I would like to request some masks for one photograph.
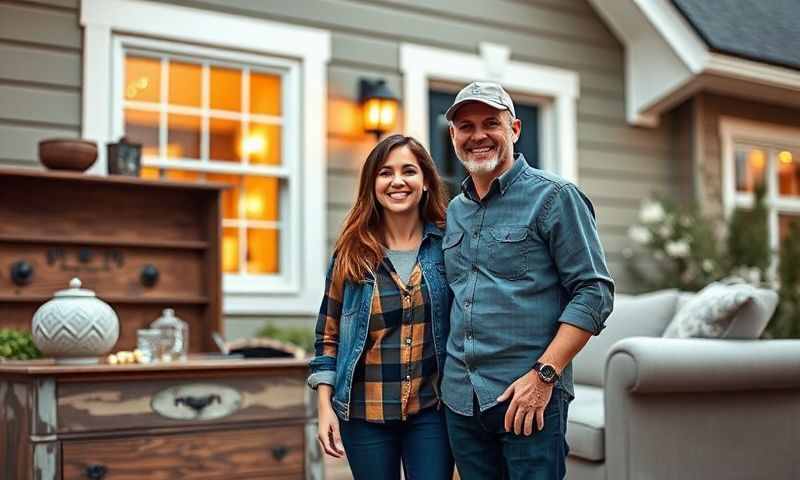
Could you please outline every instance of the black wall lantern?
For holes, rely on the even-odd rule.
[[[362,106],[363,112],[363,120],[364,130],[375,135],[377,141],[380,139],[381,135],[393,129],[396,123],[398,106],[399,100],[389,89],[384,79],[378,79],[372,80],[363,78],[359,80],[359,101]]]

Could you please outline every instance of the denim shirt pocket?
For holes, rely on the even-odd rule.
[[[524,277],[528,270],[528,255],[531,249],[531,244],[528,240],[528,226],[519,226],[510,225],[506,226],[495,226],[490,228],[489,255],[488,269],[501,278],[509,280],[516,280]]]

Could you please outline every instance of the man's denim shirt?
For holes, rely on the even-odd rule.
[[[448,282],[454,294],[442,390],[444,402],[454,411],[466,415],[473,415],[473,391],[477,394],[481,411],[494,406],[497,398],[511,383],[529,371],[553,339],[561,323],[568,323],[596,335],[604,328],[604,322],[612,310],[614,285],[607,268],[603,250],[599,240],[592,205],[576,186],[555,175],[529,166],[521,154],[517,154],[513,166],[493,182],[486,196],[479,200],[470,177],[463,182],[461,193],[449,204],[443,250]],[[558,385],[574,397],[571,363],[563,371]]]

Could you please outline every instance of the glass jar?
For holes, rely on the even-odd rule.
[[[176,316],[173,309],[168,308],[163,310],[162,315],[150,325],[151,328],[160,330],[162,346],[161,361],[186,360],[188,355],[189,328],[187,323]]]

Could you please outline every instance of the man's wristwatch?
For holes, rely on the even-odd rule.
[[[544,364],[540,362],[536,362],[532,368],[537,372],[539,377],[544,383],[549,384],[554,384],[559,378],[555,367],[549,364]]]

